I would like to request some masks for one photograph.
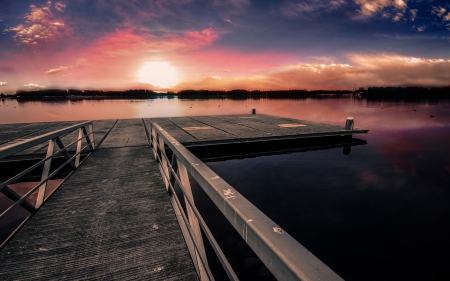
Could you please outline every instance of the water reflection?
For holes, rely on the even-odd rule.
[[[449,130],[445,127],[402,132],[397,135],[379,134],[390,139],[381,144],[354,146],[349,156],[342,155],[342,149],[323,150],[208,163],[210,167],[285,230],[328,265],[346,280],[447,280],[450,276],[450,270],[446,265],[448,261],[450,226],[447,219],[450,215],[450,191],[448,187],[450,160],[448,150]]]

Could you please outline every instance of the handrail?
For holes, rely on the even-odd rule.
[[[78,139],[67,145],[63,148],[55,152],[51,155],[41,160],[25,170],[16,175],[11,178],[0,184],[0,190],[9,184],[13,183],[17,180],[30,172],[41,165],[46,161],[63,152],[63,151],[67,151],[67,147],[69,147],[79,141],[83,139],[85,137],[81,137],[83,138]],[[88,135],[94,134],[93,133],[93,132],[89,134]],[[87,147],[86,145],[83,149]],[[76,156],[79,154],[78,152]],[[95,141],[92,142],[95,143]]]
[[[220,248],[217,242],[214,238],[211,232],[196,207],[192,199],[189,195],[184,186],[181,180],[178,176],[176,172],[171,165],[169,165],[171,176],[175,179],[184,195],[187,202],[192,209],[195,215],[199,222],[200,226],[205,233],[207,238],[216,254],[223,266],[230,280],[238,281],[239,280],[231,266],[223,253]],[[165,177],[169,185],[172,194],[176,194],[173,183],[169,180],[170,176],[162,169],[162,176]],[[203,255],[200,255],[202,264],[206,267],[208,276],[211,279],[209,271],[207,265],[204,261]],[[181,214],[186,225],[189,225],[186,218],[184,211],[180,211]],[[174,196],[176,202],[180,210],[182,209],[178,197]],[[156,154],[157,160],[161,164],[162,160],[158,153]],[[192,233],[190,225],[188,228],[192,240],[194,240]],[[170,162],[165,153],[161,153],[166,160]],[[197,249],[196,243],[193,244]]]
[[[163,165],[160,169],[165,173],[170,163],[167,158],[156,157],[165,154],[164,144],[172,151],[176,158],[187,170],[245,241],[278,280],[302,280],[306,281],[321,280],[344,280],[333,271],[263,213],[231,186],[222,179],[188,150],[156,123],[152,123],[152,145],[158,144],[163,147],[154,148],[155,158],[160,158]],[[167,180],[165,178],[166,186],[168,186]]]
[[[0,159],[7,157],[21,151],[32,147],[37,145],[41,143],[55,138],[65,134],[68,134],[79,128],[83,128],[89,125],[92,125],[92,121],[88,121],[86,122],[80,123],[69,127],[58,130],[42,135],[29,139],[25,140],[21,142],[0,148]]]
[[[83,151],[80,151],[73,156],[64,163],[49,175],[48,175],[46,179],[42,180],[34,187],[30,190],[17,201],[15,203],[5,210],[0,214],[0,219],[1,219],[13,209],[18,205],[29,197],[35,191],[43,185],[51,178],[55,175],[71,161]],[[86,145],[83,149],[89,146],[90,145]]]
[[[81,164],[80,159],[81,153],[89,146],[90,153],[85,156],[87,157],[94,151],[95,147],[93,125],[92,121],[87,121],[39,136],[17,143],[0,148],[0,159],[10,156],[16,153],[48,141],[47,148],[47,153],[44,159],[41,160],[26,169],[3,182],[0,181],[0,192],[4,194],[15,202],[0,214],[0,220],[3,218],[19,205],[25,208],[32,214],[41,207],[45,200],[47,182],[66,166],[69,165],[74,170]],[[13,183],[25,175],[42,165],[43,165],[41,178],[39,182],[25,194],[21,196],[14,192],[8,185]],[[51,167],[52,159],[61,153],[66,159],[66,161],[50,173]],[[78,138],[67,145],[62,142],[61,138],[76,131],[78,129]],[[18,230],[31,216],[30,214],[13,232],[5,241],[0,241],[0,249],[4,247],[8,241]],[[38,191],[36,202],[34,206],[25,200],[36,191]],[[69,154],[68,148],[76,143],[76,152],[72,155]],[[82,142],[85,138],[87,145],[82,148]],[[55,150],[55,146],[59,148]]]

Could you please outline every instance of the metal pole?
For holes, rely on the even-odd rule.
[[[95,148],[94,135],[94,131],[93,124],[92,122],[89,126],[89,131],[90,135],[89,137],[91,141],[92,146],[92,150],[96,149]]]
[[[188,174],[185,166],[177,159],[178,172],[177,172],[186,193],[185,194],[185,203],[189,221],[192,230],[193,230],[195,242],[194,242],[197,246],[199,252],[195,251],[197,263],[199,268],[199,274],[201,280],[209,280],[204,267],[200,259],[200,255],[206,256],[204,245],[200,228],[198,220],[196,217],[194,212],[190,206],[188,200],[186,197],[187,195],[193,202],[194,200],[191,187],[189,180]],[[208,266],[207,264],[204,266]]]
[[[56,143],[59,148],[60,149],[64,149],[65,147],[63,143],[59,137],[55,138],[55,140]],[[67,150],[63,150],[62,152],[66,159],[67,160],[69,160],[71,157],[68,152]],[[76,166],[72,160],[69,164],[70,165],[72,169],[76,169]]]
[[[79,128],[77,147],[76,153],[79,153],[81,149],[82,143],[83,132],[81,128]],[[75,161],[75,166],[78,167],[80,163],[80,161],[81,153],[77,155]]]
[[[39,189],[38,194],[36,201],[36,208],[39,208],[42,204],[44,200],[45,196],[46,189],[48,182],[49,181],[44,182]],[[44,165],[41,178],[41,182],[45,180],[47,180],[51,166],[52,158],[49,158],[44,164]],[[54,139],[51,139],[48,146],[46,158],[51,156],[52,155],[54,151],[55,141]]]
[[[161,161],[160,166],[163,170],[165,174],[169,175],[168,165],[167,161],[165,157],[161,157]],[[165,147],[163,139],[158,135],[159,149],[161,154],[165,154]],[[166,188],[166,190],[169,190],[169,183],[167,178],[163,177]]]
[[[197,182],[249,246],[278,280],[290,280],[315,281],[326,280],[341,281],[344,280],[335,273],[291,236],[280,228],[277,224],[259,210],[237,191],[222,179],[188,150],[178,142],[156,123],[152,123],[159,138],[163,139],[178,159],[186,168],[189,173]]]

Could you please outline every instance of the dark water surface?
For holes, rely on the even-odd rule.
[[[176,99],[91,101],[49,103],[37,102],[19,103],[13,99],[0,101],[0,123],[11,123],[68,120],[233,114],[250,113],[251,107],[256,107],[258,113],[262,113],[334,124],[344,125],[346,117],[353,116],[357,127],[371,130],[368,134],[360,136],[367,144],[352,147],[348,156],[339,148],[212,162],[206,164],[315,255],[346,280],[450,280],[450,221],[450,101],[368,101],[363,99],[345,98],[341,99],[255,100],[180,100]],[[201,192],[194,186],[195,199],[225,253],[233,257],[231,262],[242,266],[244,275],[247,268],[256,279],[270,279],[268,272],[251,256],[236,234],[228,229]]]

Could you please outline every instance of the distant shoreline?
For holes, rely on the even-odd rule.
[[[240,89],[228,91],[208,90],[183,90],[176,93],[172,92],[157,92],[149,90],[104,91],[96,90],[87,90],[83,91],[79,90],[44,89],[35,91],[27,91],[19,90],[13,95],[7,95],[1,94],[0,97],[4,98],[22,100],[72,100],[95,99],[140,99],[163,98],[198,99],[230,99],[275,98],[311,98],[342,97],[353,96],[370,99],[450,99],[450,87],[431,88],[415,87],[370,87],[366,89],[362,88],[354,91],[346,90],[281,90],[261,91],[257,90],[251,91]]]

